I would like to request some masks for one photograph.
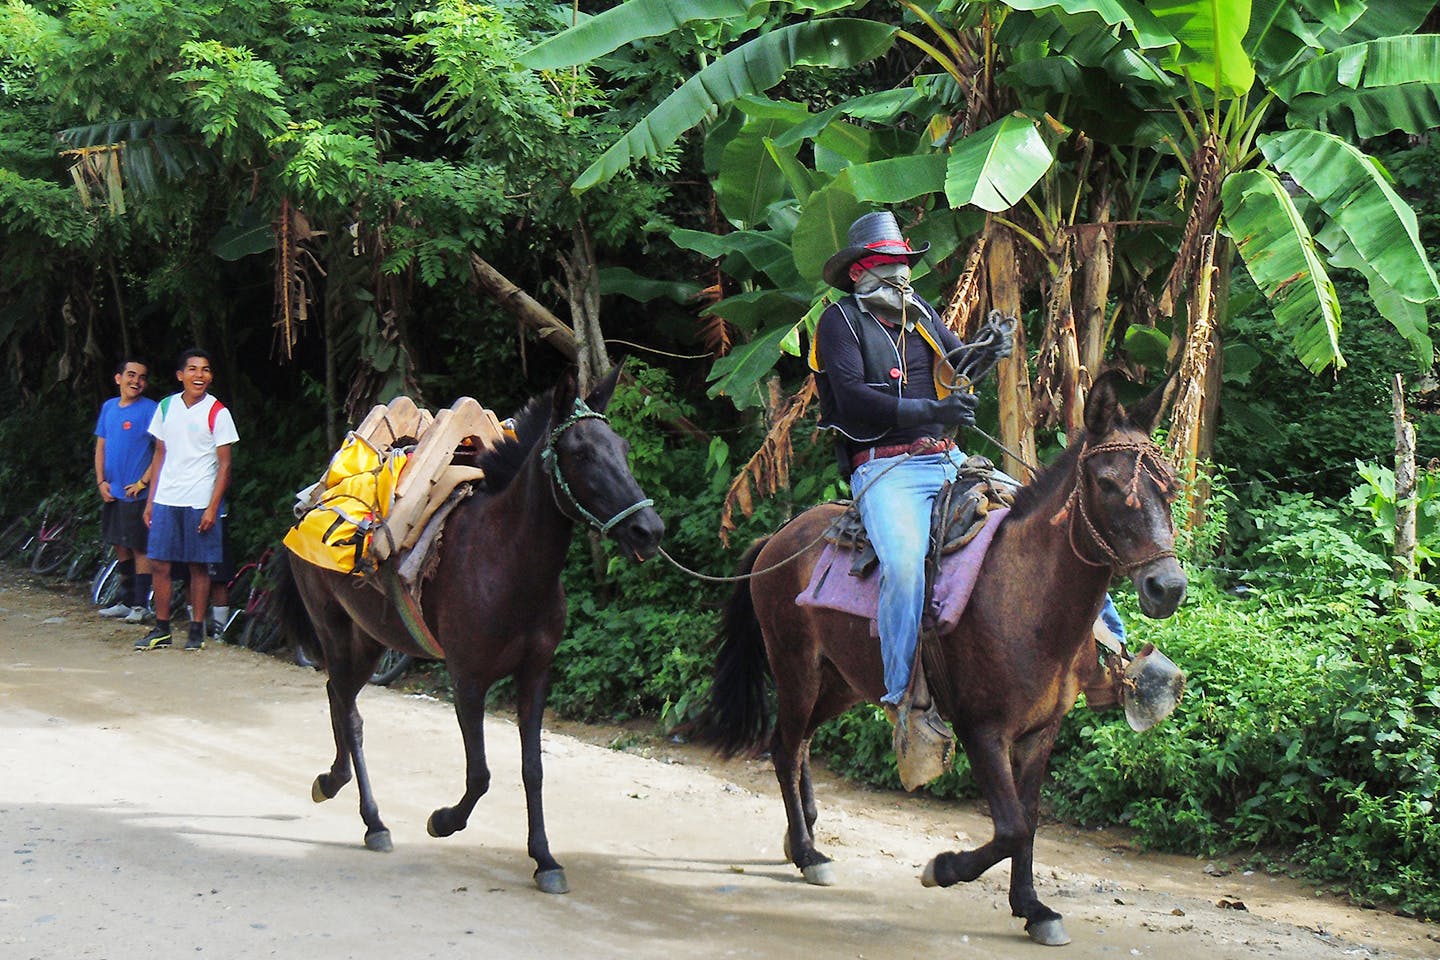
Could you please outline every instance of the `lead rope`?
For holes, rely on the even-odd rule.
[[[658,548],[659,554],[679,571],[699,580],[714,583],[734,583],[747,581],[780,568],[802,557],[815,546],[824,540],[832,528],[833,524],[828,526],[814,539],[784,559],[759,570],[752,570],[749,574],[725,576],[717,576],[705,574],[686,567],[668,554],[662,546]],[[853,505],[858,505],[864,495],[879,478],[915,455],[908,453],[895,458],[895,462],[886,466],[862,492],[849,502]]]

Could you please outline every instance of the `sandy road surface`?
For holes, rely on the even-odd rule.
[[[1044,829],[1036,860],[1041,896],[1065,915],[1074,944],[1058,950],[1031,945],[1005,907],[1006,864],[969,887],[926,891],[915,878],[930,855],[989,835],[988,821],[974,810],[824,781],[818,789],[823,847],[839,861],[839,887],[808,887],[780,855],[783,817],[768,770],[761,763],[723,763],[660,743],[641,755],[600,746],[610,733],[588,728],[546,733],[547,810],[552,847],[566,867],[573,893],[548,897],[532,887],[514,725],[502,716],[487,721],[494,784],[465,832],[441,841],[425,834],[427,814],[459,797],[462,757],[451,709],[442,703],[372,688],[362,698],[372,775],[396,851],[381,855],[364,849],[353,784],[323,806],[309,801],[309,784],[333,753],[320,675],[228,646],[134,654],[128,648],[137,630],[101,621],[74,596],[0,568],[0,958],[180,958],[676,957],[975,958],[1259,958],[1440,957],[1437,927],[1347,907],[1301,885],[1258,875],[1207,876],[1204,861],[1140,855],[1115,836]],[[1221,899],[1245,903],[1245,912],[1216,906]]]

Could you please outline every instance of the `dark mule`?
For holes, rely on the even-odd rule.
[[[1114,376],[1106,375],[1088,395],[1085,432],[1040,477],[1021,491],[989,550],[970,604],[956,629],[940,638],[944,664],[928,673],[932,695],[964,747],[995,824],[993,839],[972,851],[940,853],[927,865],[922,882],[928,887],[972,880],[1002,859],[1011,858],[1010,907],[1034,940],[1048,945],[1068,942],[1060,916],[1038,900],[1031,873],[1040,789],[1061,719],[1071,708],[1096,656],[1091,630],[1113,574],[1131,576],[1143,611],[1156,619],[1171,616],[1185,595],[1186,579],[1172,552],[1171,474],[1148,437],[1161,400],[1158,390],[1127,415],[1117,402]],[[884,691],[881,658],[866,619],[794,603],[809,580],[823,544],[815,541],[844,508],[831,504],[813,508],[749,551],[741,570],[762,572],[737,588],[729,602],[708,721],[701,733],[730,755],[765,744],[767,669],[774,679],[777,715],[770,745],[787,815],[786,853],[811,883],[833,883],[831,861],[814,847],[813,828],[817,814],[809,768],[809,743],[818,726],[861,701],[878,702]],[[803,549],[804,557],[765,572]]]
[[[424,583],[424,620],[445,654],[466,754],[465,792],[454,806],[435,809],[426,826],[431,835],[443,838],[464,828],[476,803],[490,786],[483,727],[486,693],[497,680],[514,675],[528,821],[528,852],[537,864],[535,882],[544,892],[561,893],[568,889],[563,869],[551,855],[544,826],[540,732],[551,664],[567,615],[560,577],[576,522],[584,519],[609,533],[637,560],[656,554],[665,527],[627,468],[628,445],[601,414],[614,388],[614,373],[582,404],[572,374],[548,395],[531,401],[517,419],[517,440],[482,455],[486,489],[461,502],[447,520],[433,575]],[[284,606],[287,622],[303,638],[307,612],[319,649],[315,658],[328,672],[327,690],[337,752],[330,770],[317,776],[311,794],[317,802],[334,797],[355,774],[368,848],[388,851],[392,844],[373,797],[362,749],[362,723],[355,701],[385,648],[425,656],[384,594],[349,577],[289,556],[294,585]]]

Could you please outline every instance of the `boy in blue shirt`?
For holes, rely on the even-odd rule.
[[[126,622],[139,623],[144,619],[147,598],[151,589],[151,573],[147,550],[148,529],[144,518],[147,490],[151,478],[154,444],[147,431],[157,403],[143,395],[148,383],[148,366],[139,359],[127,357],[118,365],[114,378],[119,394],[105,403],[96,422],[94,466],[97,485],[102,501],[102,535],[105,543],[113,545],[120,561],[121,591],[116,603],[99,611],[102,617],[124,618]]]

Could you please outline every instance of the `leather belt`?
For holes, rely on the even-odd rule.
[[[955,448],[955,441],[949,438],[938,438],[924,437],[907,444],[873,447],[860,451],[852,456],[851,465],[853,469],[873,459],[880,459],[906,455],[927,455],[943,453]]]

